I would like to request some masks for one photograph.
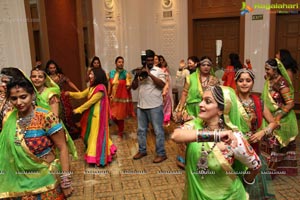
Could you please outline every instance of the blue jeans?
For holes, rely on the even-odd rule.
[[[163,126],[163,116],[164,118],[163,111],[163,107],[161,104],[161,106],[154,108],[149,109],[145,109],[137,108],[138,129],[138,131],[137,136],[138,134],[139,152],[142,153],[146,153],[146,149],[147,131],[149,123],[150,121],[152,124],[156,137],[156,152],[158,156],[164,156],[166,155],[165,148],[165,136]]]

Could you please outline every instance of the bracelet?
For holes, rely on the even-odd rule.
[[[184,92],[188,93],[188,89],[184,88],[183,91]]]
[[[183,109],[183,107],[181,103],[179,102],[175,110],[175,112],[181,112]]]
[[[217,133],[216,128],[213,133],[214,139],[215,144],[216,142],[216,135]]]
[[[272,134],[272,128],[268,127],[264,129],[264,134],[268,136],[268,135]]]
[[[281,114],[283,118],[286,114],[287,116],[287,112],[286,112],[281,109],[280,109],[276,111],[274,115],[275,116],[277,116]]]
[[[61,180],[61,181],[60,185],[62,189],[66,189],[71,187],[71,174],[64,174],[60,176]]]
[[[283,117],[287,115],[289,113],[284,111],[285,110],[281,110],[282,116]]]
[[[199,136],[200,134],[198,128],[196,131],[196,142],[199,143]]]
[[[216,143],[221,141],[220,135],[220,131],[215,129],[214,132],[214,142]]]
[[[251,182],[246,181],[245,177],[243,175],[243,181],[248,185],[253,185],[255,183],[255,179]]]
[[[280,121],[281,120],[275,120],[275,122],[277,126],[275,129],[280,129],[281,128]]]
[[[211,142],[212,140],[212,135],[208,132],[206,132],[202,130],[200,134],[200,132],[198,129],[196,132],[196,140],[198,143],[201,142]]]

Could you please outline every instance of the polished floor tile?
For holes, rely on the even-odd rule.
[[[177,151],[177,145],[168,138],[176,125],[172,122],[170,126],[165,128],[167,160],[157,164],[152,162],[155,156],[155,136],[152,129],[148,131],[147,146],[147,151],[148,155],[139,160],[133,160],[132,157],[138,152],[137,135],[136,131],[137,127],[136,119],[131,119],[125,121],[125,133],[122,141],[118,141],[117,136],[117,129],[113,123],[110,127],[110,131],[111,137],[118,150],[111,164],[102,168],[96,168],[85,163],[83,159],[84,151],[84,145],[81,139],[74,140],[80,157],[78,161],[72,161],[71,166],[74,173],[73,178],[74,195],[68,199],[79,200],[160,200],[177,200],[182,198],[185,180],[185,172],[176,166],[175,162]],[[300,199],[300,182],[299,176],[294,177],[284,176],[277,176],[273,182],[277,200],[289,199]],[[297,142],[297,155],[299,155],[299,136]]]

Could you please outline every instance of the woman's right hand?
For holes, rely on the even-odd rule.
[[[179,111],[177,112],[176,113],[175,118],[175,122],[177,122],[177,123],[182,121],[182,113],[183,112]]]
[[[62,187],[62,191],[64,195],[66,198],[71,197],[72,194],[74,190],[73,187],[68,187],[70,188],[68,188],[63,189]]]
[[[183,58],[182,60],[180,60],[179,66],[179,70],[182,70],[185,66],[185,62]]]
[[[264,130],[261,130],[257,132],[251,136],[248,140],[249,143],[255,143],[261,141],[261,139],[265,134]]]

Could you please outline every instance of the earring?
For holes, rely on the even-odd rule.
[[[273,77],[273,78],[277,78],[279,75],[277,71],[275,71]]]
[[[220,129],[224,129],[224,122],[222,118],[222,114],[219,119],[218,125]]]
[[[32,105],[35,106],[36,104],[35,100],[36,102],[36,95],[34,93],[32,101]]]

